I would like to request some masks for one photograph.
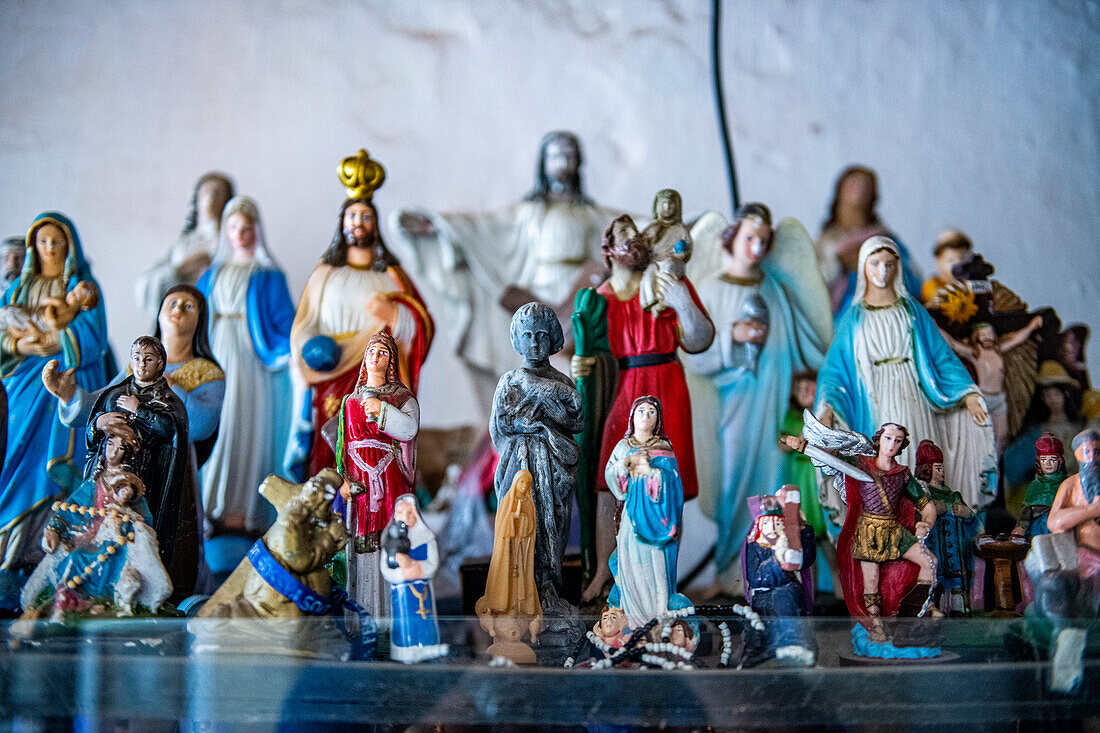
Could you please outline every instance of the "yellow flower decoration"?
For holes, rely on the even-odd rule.
[[[948,288],[946,295],[941,306],[941,311],[951,324],[964,324],[977,314],[978,310],[974,294],[967,288]]]

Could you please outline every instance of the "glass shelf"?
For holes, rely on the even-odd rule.
[[[85,718],[269,724],[286,721],[403,724],[617,725],[666,726],[930,725],[967,724],[973,729],[1020,720],[1036,721],[1100,716],[1100,646],[1095,639],[1086,647],[1083,682],[1072,695],[1049,692],[1050,661],[1029,659],[1018,641],[1023,620],[949,619],[943,648],[958,656],[947,662],[848,666],[841,657],[850,651],[850,619],[810,618],[819,644],[818,665],[812,668],[781,667],[772,662],[751,669],[709,668],[674,671],[647,669],[579,669],[491,666],[483,651],[491,641],[474,618],[442,617],[439,627],[452,652],[444,659],[406,666],[385,659],[385,621],[375,661],[346,661],[347,641],[330,643],[318,658],[282,653],[202,652],[186,620],[102,621],[71,628],[35,623],[33,639],[16,640],[10,623],[0,627],[5,644],[0,654],[0,718],[29,720]],[[331,620],[307,619],[300,631],[332,640]],[[242,646],[240,629],[255,626],[246,633],[265,634],[262,622],[234,623],[227,646]],[[207,650],[217,637],[198,629]]]

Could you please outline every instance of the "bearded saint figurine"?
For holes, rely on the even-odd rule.
[[[291,330],[292,365],[295,371],[298,424],[287,457],[287,471],[301,477],[335,464],[332,451],[319,428],[338,413],[342,399],[354,389],[357,381],[357,370],[368,341],[378,332],[387,331],[402,351],[398,369],[402,381],[415,393],[420,372],[434,333],[434,325],[415,287],[383,242],[372,195],[384,180],[383,168],[362,149],[357,156],[344,159],[339,175],[350,197],[341,206],[335,237],[307,282]]]
[[[566,325],[577,289],[598,284],[604,273],[599,241],[604,227],[618,213],[599,206],[584,194],[581,176],[582,154],[579,140],[572,132],[548,132],[540,145],[535,184],[523,201],[489,213],[438,213],[420,209],[395,212],[392,231],[409,252],[411,268],[445,304],[450,321],[445,329],[455,354],[469,368],[481,406],[489,405],[498,376],[519,365],[506,337],[511,317],[519,305],[536,300],[552,307]]]

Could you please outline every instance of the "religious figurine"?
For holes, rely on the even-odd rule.
[[[497,211],[482,213],[437,213],[418,208],[394,213],[392,231],[414,255],[411,266],[445,304],[449,322],[445,329],[455,354],[469,369],[480,405],[488,405],[499,375],[518,366],[514,352],[503,338],[513,313],[522,304],[535,300],[553,307],[566,327],[576,293],[580,288],[596,286],[605,273],[599,247],[602,230],[617,213],[597,205],[584,194],[581,177],[582,155],[579,140],[572,132],[548,132],[540,144],[534,187],[521,201]]]
[[[746,597],[751,607],[764,621],[765,628],[760,649],[746,648],[746,655],[754,664],[772,656],[781,662],[812,667],[816,658],[817,646],[812,626],[805,619],[812,616],[813,586],[811,567],[815,560],[814,528],[800,522],[799,509],[801,498],[796,486],[785,486],[773,495],[750,497],[748,501],[753,523],[745,541],[743,559]]]
[[[1042,316],[1035,316],[1024,328],[998,336],[991,323],[982,322],[974,325],[971,337],[967,343],[960,342],[945,331],[941,331],[948,343],[958,356],[969,363],[977,377],[977,383],[985,400],[993,426],[996,450],[999,456],[1009,435],[1008,400],[1005,391],[1005,367],[1004,354],[1024,343],[1043,323]]]
[[[495,535],[485,593],[474,605],[480,624],[495,640],[488,650],[491,657],[505,657],[517,664],[534,664],[536,660],[533,650],[522,641],[523,634],[528,633],[534,644],[542,628],[542,609],[535,579],[535,551],[537,524],[535,501],[532,492],[533,476],[529,471],[519,470],[515,474],[510,488],[498,505],[495,523]]]
[[[135,456],[132,469],[142,481],[159,545],[160,556],[172,579],[174,601],[182,600],[193,592],[198,577],[201,539],[189,441],[187,414],[182,402],[174,393],[164,376],[166,353],[160,341],[152,336],[141,336],[131,345],[130,375],[100,391],[91,409],[86,428],[88,456],[83,475],[90,477],[112,424],[119,423],[131,426],[137,433],[141,448]],[[49,365],[42,381],[48,381]]]
[[[889,644],[882,619],[893,616],[921,616],[927,611],[934,617],[943,615],[931,605],[935,558],[923,543],[936,521],[936,509],[907,467],[896,458],[909,445],[909,430],[895,423],[885,422],[870,440],[860,434],[826,428],[807,411],[804,437],[784,436],[782,442],[790,448],[810,455],[816,465],[831,476],[845,475],[844,486],[848,511],[837,549],[844,599],[852,616],[859,621],[852,633],[857,653],[869,656],[893,656],[900,645],[896,633],[893,644]],[[855,456],[855,466],[839,458],[836,454]],[[914,654],[918,656],[938,655],[938,650]],[[914,510],[920,514],[915,522]]]
[[[712,381],[720,404],[717,424],[710,429],[717,436],[712,459],[721,466],[718,482],[713,485],[713,514],[717,527],[715,558],[720,584],[732,591],[729,575],[751,521],[744,511],[745,502],[751,494],[776,491],[783,483],[784,455],[773,448],[789,404],[792,375],[798,371],[819,369],[832,336],[827,293],[814,264],[812,241],[798,221],[787,217],[773,231],[770,210],[761,203],[744,204],[731,226],[721,235],[721,246],[726,254],[721,271],[699,284],[699,296],[718,331],[709,349],[687,357],[688,368]],[[755,298],[761,300],[767,313],[767,326],[758,318],[745,318],[745,310]],[[755,359],[748,349],[760,350]]]
[[[353,393],[344,398],[335,420],[337,427],[336,455],[337,467],[345,481],[333,510],[345,515],[350,537],[347,554],[347,588],[349,595],[369,612],[378,616],[388,616],[390,595],[378,573],[381,531],[391,520],[397,498],[413,491],[416,466],[416,440],[419,429],[419,406],[411,391],[402,382],[399,372],[400,354],[396,341],[388,332],[380,331],[368,340]]]
[[[1066,480],[1067,474],[1063,443],[1053,433],[1043,433],[1035,443],[1035,477],[1027,487],[1020,516],[1016,526],[1012,532],[1013,536],[1026,538],[1029,543],[1034,537],[1049,533],[1047,522],[1049,512],[1059,486]]]
[[[62,622],[68,613],[80,616],[132,616],[138,604],[148,612],[156,612],[172,591],[172,584],[160,558],[151,516],[144,497],[145,488],[141,479],[129,469],[140,450],[140,439],[132,427],[120,421],[107,426],[103,450],[91,475],[65,501],[53,503],[53,514],[42,536],[42,546],[47,554],[32,574],[22,592],[23,620],[31,620],[48,616],[52,622]]]
[[[936,511],[936,522],[928,536],[927,546],[936,558],[936,570],[938,589],[942,595],[939,604],[942,611],[956,614],[969,615],[971,591],[975,575],[974,543],[984,530],[981,520],[957,491],[953,491],[944,481],[944,458],[941,449],[930,440],[921,440],[916,452],[914,476],[921,483]]]
[[[296,475],[312,475],[324,467],[336,465],[333,453],[320,428],[339,411],[342,399],[355,388],[360,361],[370,338],[380,331],[387,331],[400,347],[399,375],[415,395],[421,368],[432,340],[434,325],[415,287],[383,242],[372,196],[385,179],[384,169],[362,149],[356,156],[343,159],[339,176],[349,195],[341,206],[334,238],[307,282],[291,329],[291,345],[296,382],[295,404],[303,407],[294,414],[306,417],[294,432],[287,470]]]
[[[624,610],[630,628],[638,628],[667,611],[691,607],[691,602],[676,590],[678,549],[681,535],[684,494],[675,453],[664,430],[662,403],[653,396],[643,395],[632,403],[625,436],[614,446],[605,469],[605,481],[617,500],[624,502],[617,538],[617,546],[608,563],[615,583],[608,597],[608,605]]]
[[[623,649],[624,645],[632,636],[624,610],[604,603],[598,620],[588,632],[576,651],[565,663],[565,668],[592,668],[595,663],[609,658],[614,651]]]
[[[94,282],[75,228],[65,216],[50,212],[36,218],[25,239],[25,257],[20,277],[5,293],[2,304],[20,306],[29,313],[51,302],[64,317],[49,330],[41,333],[32,325],[32,333],[18,338],[10,331],[0,334],[0,375],[9,398],[7,417],[7,448],[0,478],[0,570],[6,576],[42,557],[38,540],[52,501],[70,493],[81,480],[78,466],[84,466],[85,447],[74,431],[61,422],[54,407],[54,399],[41,383],[42,368],[51,358],[61,361],[64,369],[74,369],[75,382],[87,390],[95,390],[107,383],[107,368],[110,357],[105,316],[102,302],[90,311],[73,311],[63,299],[83,281]]]
[[[815,244],[820,271],[829,288],[835,320],[838,322],[851,303],[857,280],[857,259],[861,243],[876,234],[896,239],[881,220],[876,210],[878,198],[878,181],[874,170],[856,165],[845,169],[837,179],[828,217],[822,226],[822,232]],[[905,286],[910,293],[919,293],[920,279],[912,268],[909,253],[902,245],[897,244]]]
[[[527,470],[532,474],[532,493],[536,507],[535,580],[544,615],[561,619],[572,618],[577,612],[561,598],[562,566],[572,510],[578,449],[573,436],[584,426],[580,397],[569,378],[550,365],[549,358],[563,347],[563,333],[555,313],[549,306],[539,303],[528,303],[517,310],[511,321],[510,332],[513,347],[524,359],[524,367],[509,372],[500,378],[494,397],[489,426],[491,438],[500,458],[495,477],[495,489],[498,502],[502,502],[518,471]]]
[[[331,639],[346,651],[346,646],[332,622],[319,623],[315,617],[348,610],[357,618],[352,651],[359,658],[370,657],[378,634],[373,618],[334,588],[327,565],[348,540],[343,520],[331,510],[342,479],[336,471],[327,468],[299,485],[273,475],[266,478],[258,490],[277,510],[278,517],[270,529],[255,542],[244,560],[201,608],[187,627],[195,635],[198,648],[232,649],[250,653],[265,652],[315,656],[325,652],[324,644]],[[235,623],[234,619],[247,619],[246,623]]]
[[[171,287],[178,284],[195,285],[200,277],[210,266],[219,242],[220,230],[223,223],[223,210],[234,195],[234,183],[225,175],[218,172],[208,172],[199,179],[193,190],[184,226],[177,242],[172,246],[167,255],[135,279],[135,294],[138,305],[151,317],[156,317],[161,300]]]
[[[1005,450],[1004,457],[1006,484],[1011,487],[1017,487],[1026,481],[1034,464],[1032,449],[1037,439],[1044,433],[1052,434],[1065,445],[1085,426],[1080,414],[1081,393],[1079,384],[1067,374],[1065,368],[1057,361],[1049,359],[1039,365],[1035,395],[1023,421],[1025,428]],[[1067,455],[1065,459],[1067,473],[1071,474],[1077,471],[1075,456]],[[1010,491],[1008,500],[1012,502],[1014,493],[1018,502],[1019,491]]]
[[[605,301],[609,354],[572,357],[572,376],[577,379],[596,374],[611,382],[610,371],[618,368],[617,387],[603,426],[599,465],[606,466],[615,446],[626,432],[634,400],[649,393],[670,409],[662,424],[677,457],[685,501],[698,495],[690,401],[684,374],[676,353],[678,348],[692,355],[709,348],[716,330],[689,280],[658,274],[659,294],[667,308],[657,313],[643,310],[638,294],[642,274],[649,262],[649,251],[629,216],[623,215],[615,219],[605,230],[602,249],[612,276],[595,291]],[[605,561],[613,547],[613,502],[605,490],[600,492],[597,508],[597,565],[595,575],[582,596],[588,601],[599,595],[611,572]],[[609,489],[602,475],[597,477],[599,489]],[[585,298],[578,294],[578,304]]]
[[[657,192],[653,206],[654,221],[642,231],[641,236],[649,248],[651,260],[643,274],[639,289],[639,297],[644,310],[656,309],[658,313],[665,306],[658,294],[658,273],[677,279],[685,276],[685,266],[692,254],[692,242],[691,233],[682,221],[682,201],[679,193],[671,188]]]
[[[202,500],[210,535],[230,534],[256,538],[268,528],[273,518],[255,490],[265,477],[281,467],[289,436],[291,415],[291,388],[288,367],[290,356],[290,331],[295,311],[284,273],[269,252],[256,202],[242,195],[227,202],[223,213],[218,245],[210,267],[199,280],[197,287],[206,296],[211,312],[210,338],[212,349],[225,374],[224,408],[217,438],[202,476]]]
[[[0,289],[4,292],[18,279],[22,270],[26,250],[24,237],[7,237],[0,244]]]
[[[962,232],[953,228],[943,232],[937,237],[935,246],[933,251],[936,270],[936,274],[926,280],[922,285],[920,293],[922,303],[928,303],[939,290],[957,281],[953,271],[954,266],[968,260],[974,250],[971,240]]]
[[[827,426],[836,418],[850,429],[867,435],[884,422],[899,424],[943,447],[947,460],[944,479],[962,495],[968,506],[977,510],[989,504],[995,496],[997,463],[993,432],[981,392],[923,307],[909,296],[899,274],[899,249],[894,241],[877,235],[867,240],[860,249],[858,286],[849,310],[837,325],[836,335],[818,375],[817,414]],[[906,462],[913,465],[912,454]]]
[[[217,436],[225,385],[225,377],[209,346],[207,304],[203,294],[192,286],[183,284],[171,287],[163,298],[153,338],[161,340],[168,359],[163,373],[172,391],[184,405],[195,464],[188,466],[186,481],[196,498],[193,503],[198,512],[202,506],[199,470],[209,456]],[[51,360],[43,370],[42,381],[48,391],[58,398],[58,414],[64,424],[73,428],[85,429],[101,391],[89,392],[77,385],[72,368],[61,373],[57,360]],[[132,364],[118,373],[107,387],[113,387],[132,375]]]
[[[390,658],[404,663],[412,663],[447,655],[448,645],[440,642],[440,635],[435,616],[435,603],[432,588],[432,579],[439,564],[439,559],[435,536],[422,519],[413,494],[405,494],[397,498],[391,519],[384,532],[380,567],[383,578],[390,584],[393,622],[390,639]]]
[[[1100,571],[1100,433],[1088,427],[1073,438],[1072,447],[1081,470],[1066,479],[1059,488],[1050,509],[1048,524],[1051,534],[1036,537],[1025,563],[1034,583],[1036,600],[1028,610],[1051,624],[1052,689],[1063,693],[1075,689],[1083,674],[1082,655],[1087,639],[1083,623],[1094,619],[1100,600],[1100,587],[1097,582]]]
[[[970,253],[968,257],[951,268],[952,279],[934,292],[925,304],[928,312],[957,352],[976,376],[993,418],[998,451],[1017,438],[1028,424],[1027,414],[1033,402],[1040,361],[1049,357],[1060,320],[1050,307],[1029,312],[1028,305],[1006,286],[991,277],[995,269],[980,254]],[[1024,465],[1031,465],[1031,447],[1038,432],[1026,442]],[[1012,479],[1011,462],[1005,465],[1005,476]]]
[[[1072,379],[1078,383],[1083,391],[1090,389],[1091,383],[1086,359],[1088,338],[1090,332],[1088,326],[1081,324],[1074,324],[1064,329],[1058,336],[1058,350],[1055,358],[1060,362]]]

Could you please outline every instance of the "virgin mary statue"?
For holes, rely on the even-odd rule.
[[[969,505],[979,508],[992,502],[998,484],[993,429],[981,393],[924,308],[909,294],[899,272],[900,252],[897,244],[885,236],[874,236],[865,241],[860,250],[857,286],[851,305],[838,324],[834,340],[818,376],[816,413],[828,423],[832,415],[849,429],[871,436],[884,421],[906,426],[915,441],[928,439],[943,447],[946,483],[958,489]],[[916,455],[911,450],[902,460],[913,470]]]

